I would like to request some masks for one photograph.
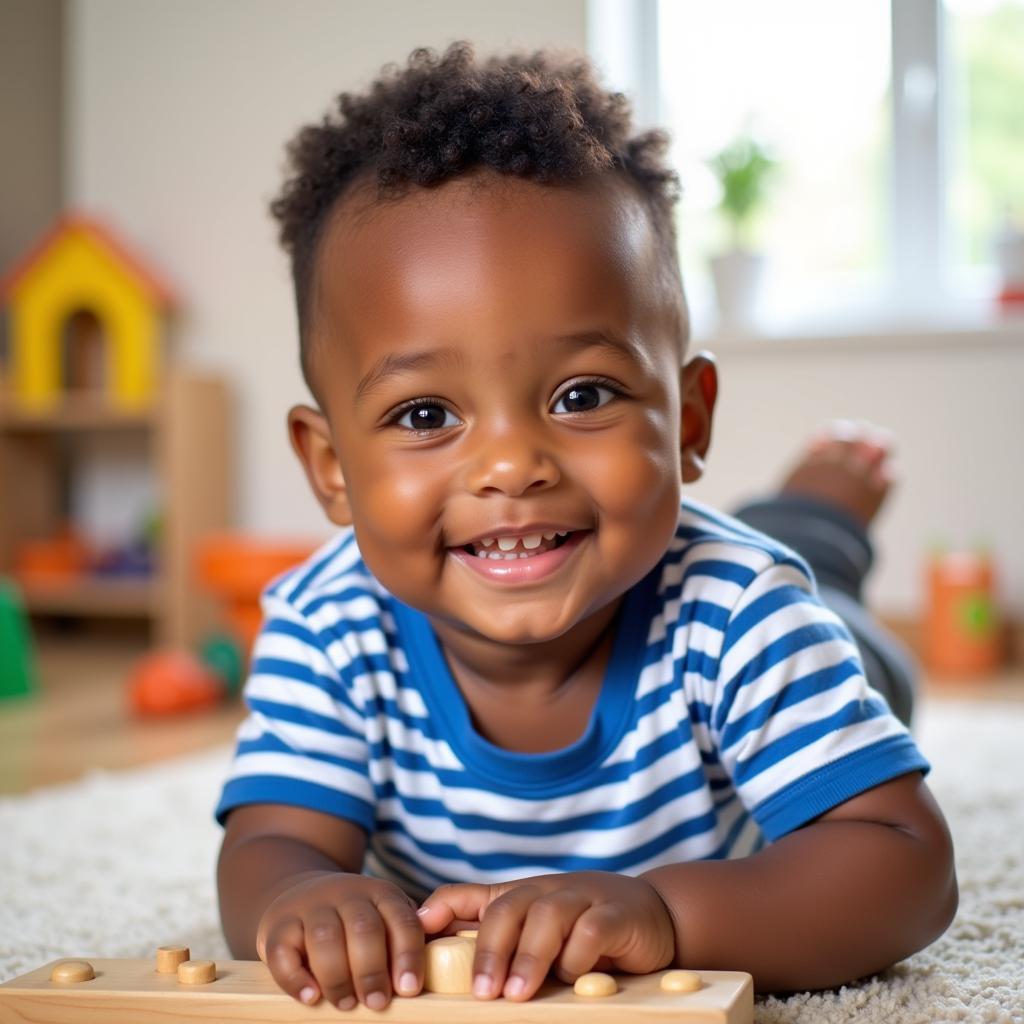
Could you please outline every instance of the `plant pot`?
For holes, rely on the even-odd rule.
[[[1000,282],[999,298],[1001,303],[1008,306],[1012,305],[1018,307],[1024,305],[1024,230],[1007,224],[996,237],[994,247]]]
[[[718,308],[720,325],[725,328],[750,328],[756,323],[758,299],[765,261],[764,253],[743,249],[736,249],[711,258],[710,264]]]

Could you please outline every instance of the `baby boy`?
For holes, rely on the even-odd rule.
[[[424,939],[473,924],[478,930],[473,992],[481,999],[529,1000],[550,972],[567,982],[594,968],[641,973],[676,966],[749,970],[761,991],[832,987],[891,965],[941,935],[957,906],[949,832],[921,777],[929,768],[903,726],[867,682],[848,630],[819,600],[805,562],[787,547],[680,494],[704,469],[718,388],[713,361],[686,355],[688,326],[672,221],[677,179],[664,163],[664,133],[633,134],[624,97],[602,90],[587,63],[544,54],[477,61],[466,43],[441,54],[421,50],[291,143],[292,175],[273,207],[292,262],[304,374],[316,403],[290,411],[290,439],[337,538],[267,590],[235,762],[217,813],[226,826],[218,877],[224,930],[236,956],[264,958],[281,988],[303,1002],[379,1008],[422,989]]]

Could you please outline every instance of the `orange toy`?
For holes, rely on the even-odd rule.
[[[224,696],[224,686],[219,676],[198,658],[187,652],[174,650],[162,650],[145,655],[136,665],[129,680],[129,699],[134,713],[143,716],[161,716],[202,709],[221,702]]]
[[[1002,658],[1002,635],[995,600],[995,575],[991,557],[984,553],[958,552],[934,554],[928,568],[928,606],[925,620],[924,653],[927,667],[937,674],[970,677],[990,673],[1000,665]]]
[[[91,554],[88,545],[68,527],[55,537],[43,540],[26,540],[17,545],[14,555],[14,572],[17,578],[25,584],[61,581],[84,574],[90,568]]]
[[[316,541],[274,541],[234,534],[210,535],[200,544],[197,557],[197,570],[201,584],[225,604],[225,616],[247,655],[257,635],[261,622],[259,599],[264,588],[277,576],[308,558],[319,545]]]

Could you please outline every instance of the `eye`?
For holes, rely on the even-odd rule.
[[[417,432],[437,430],[456,425],[460,422],[448,409],[436,401],[426,400],[407,406],[401,410],[392,421],[396,425]]]
[[[575,413],[590,411],[602,407],[612,400],[621,396],[622,392],[612,386],[609,382],[581,381],[572,384],[562,392],[553,409],[554,412]],[[564,408],[559,408],[564,402]]]

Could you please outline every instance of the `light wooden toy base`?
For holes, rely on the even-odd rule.
[[[603,999],[575,996],[572,987],[549,981],[533,999],[522,1004],[501,999],[484,1002],[473,997],[427,993],[411,998],[395,998],[383,1013],[359,1007],[343,1013],[325,1002],[307,1008],[283,993],[261,961],[217,961],[215,980],[207,984],[181,985],[175,974],[157,972],[151,959],[88,959],[96,974],[92,980],[74,983],[51,982],[55,961],[0,986],[0,1022],[34,1022],[38,1024],[170,1024],[199,1021],[294,1022],[317,1020],[390,1021],[394,1024],[554,1024],[560,1022],[672,1021],[681,1024],[753,1024],[753,987],[749,973],[700,971],[703,988],[685,994],[660,990],[661,972],[643,976],[618,975],[619,992]]]

